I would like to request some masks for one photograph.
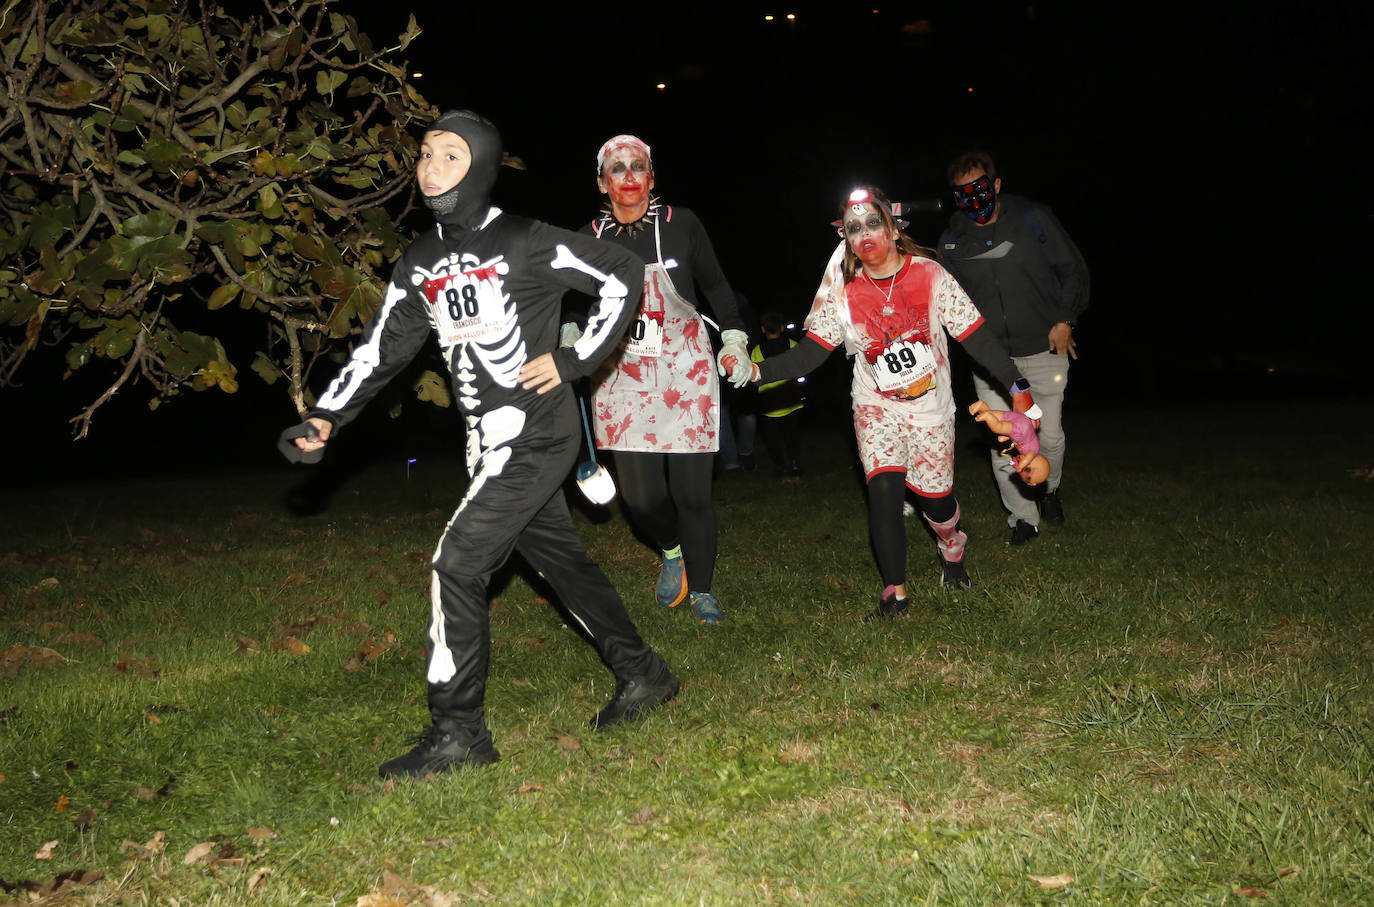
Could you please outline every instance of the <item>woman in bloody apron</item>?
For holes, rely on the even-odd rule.
[[[633,135],[619,135],[605,142],[597,154],[598,189],[608,197],[599,217],[581,231],[629,249],[646,262],[644,300],[621,350],[607,358],[604,371],[592,377],[593,424],[598,448],[612,451],[620,490],[632,525],[663,552],[655,593],[658,603],[671,608],[687,600],[698,622],[716,627],[724,620],[719,603],[711,591],[717,550],[717,525],[711,494],[714,457],[719,448],[720,395],[717,372],[741,387],[749,378],[747,335],[732,291],[700,220],[689,209],[667,205],[651,194],[656,182],[649,145]],[[705,304],[722,336],[719,358],[713,352],[701,309]],[[718,363],[732,353],[733,375]]]

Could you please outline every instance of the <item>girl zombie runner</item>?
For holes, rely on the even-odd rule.
[[[749,380],[748,339],[736,302],[700,220],[688,209],[665,205],[649,194],[656,183],[649,146],[633,135],[619,135],[605,142],[597,153],[597,187],[609,198],[599,217],[580,231],[635,252],[644,263],[642,304],[623,348],[607,360],[610,370],[594,377],[592,394],[597,447],[612,451],[620,487],[632,523],[663,551],[655,595],[660,604],[672,608],[687,598],[699,623],[720,625],[723,611],[711,591],[717,550],[717,524],[710,493],[715,452],[719,449],[720,402],[716,368],[739,388]],[[721,328],[722,349],[716,362],[696,299],[705,299]],[[733,374],[718,364],[729,353],[736,364]]]
[[[547,580],[565,607],[592,640],[617,681],[612,700],[591,719],[593,729],[619,723],[674,697],[679,681],[637,631],[616,591],[579,542],[561,487],[580,451],[579,415],[568,380],[587,375],[618,342],[637,309],[643,265],[622,249],[529,219],[510,215],[489,203],[502,158],[502,142],[494,125],[467,110],[442,114],[425,132],[416,171],[418,186],[438,225],[412,243],[396,264],[382,305],[361,344],[302,424],[282,434],[288,457],[317,459],[325,443],[353,419],[435,334],[450,370],[452,388],[466,423],[466,460],[471,482],[432,554],[426,674],[431,724],[412,750],[381,765],[381,777],[427,775],[459,766],[493,763],[499,758],[483,715],[490,642],[487,584],[492,575],[516,550]],[[567,288],[598,297],[582,337],[572,347],[558,347],[560,303]]]
[[[854,360],[851,390],[858,447],[868,484],[870,534],[883,588],[877,608],[865,619],[906,616],[906,537],[902,511],[906,486],[920,498],[922,515],[935,532],[942,584],[971,586],[964,563],[966,534],[959,529],[960,511],[953,494],[954,414],[946,331],[992,374],[1012,389],[1016,410],[1037,416],[1030,390],[999,342],[980,328],[984,320],[965,293],[927,250],[900,230],[885,196],[870,186],[852,192],[842,214],[843,261],[838,253],[806,321],[807,336],[796,348],[754,367],[752,380],[770,382],[797,377],[814,369],[841,343]]]

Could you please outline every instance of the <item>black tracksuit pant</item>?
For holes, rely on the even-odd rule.
[[[493,443],[469,426],[469,489],[442,535],[432,561],[431,608],[427,650],[428,701],[434,723],[471,725],[484,720],[483,702],[489,660],[490,634],[487,590],[490,578],[516,550],[547,581],[562,604],[592,639],[604,661],[618,679],[649,673],[657,657],[640,636],[613,585],[587,554],[576,531],[561,487],[580,451],[577,418],[571,395],[531,425],[523,425],[515,437]]]

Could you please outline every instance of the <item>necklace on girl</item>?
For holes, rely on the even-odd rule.
[[[880,287],[875,279],[865,269],[864,273],[871,283],[884,297],[885,303],[881,310],[883,316],[888,317],[893,314],[894,308],[891,302],[892,295],[895,289],[896,278],[900,273],[904,262],[899,263],[897,270],[888,278],[883,278],[889,282],[886,292]]]

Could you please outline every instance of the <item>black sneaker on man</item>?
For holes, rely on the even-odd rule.
[[[941,585],[962,588],[971,588],[972,582],[962,560],[955,562],[946,561],[941,555],[940,560],[942,568]]]
[[[456,725],[448,726],[431,725],[419,735],[416,746],[405,754],[382,764],[379,769],[379,776],[384,779],[399,777],[421,778],[464,766],[488,765],[498,761],[501,755],[495,748],[490,733],[485,727],[475,730]]]
[[[592,730],[598,730],[628,721],[673,699],[679,691],[679,680],[661,659],[655,656],[656,667],[647,674],[618,680],[612,698],[590,721]]]
[[[1063,525],[1065,521],[1062,504],[1057,490],[1052,492],[1046,492],[1039,502],[1039,510],[1042,522],[1054,525]]]
[[[1038,528],[1022,520],[1017,520],[1011,531],[1010,535],[1008,539],[1008,543],[1013,546],[1022,545],[1034,540],[1038,537]]]

